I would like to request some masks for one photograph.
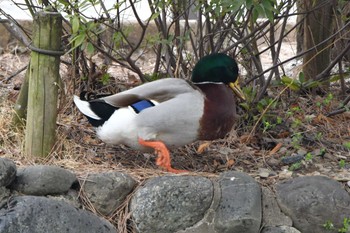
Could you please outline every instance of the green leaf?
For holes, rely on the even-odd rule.
[[[86,34],[85,33],[77,35],[75,38],[73,38],[72,42],[74,42],[74,47],[77,47],[81,45],[84,41],[86,37]]]
[[[80,20],[78,16],[77,15],[73,15],[75,16],[72,18],[72,33],[75,34],[78,32],[80,24]]]
[[[252,11],[252,16],[253,22],[256,22],[259,16],[259,11],[255,6]]]
[[[240,106],[246,110],[249,110],[250,108],[249,104],[247,102],[244,102],[240,103]]]
[[[93,47],[92,43],[89,42],[86,47],[86,51],[89,55],[93,55],[95,50],[94,45]]]
[[[303,72],[300,72],[298,77],[299,81],[301,84],[305,82],[305,76]]]
[[[293,79],[289,77],[285,76],[284,75],[281,79],[282,83],[287,86],[292,90],[295,91],[299,91],[300,89],[300,85]]]
[[[160,12],[155,12],[157,13],[152,14],[150,18],[150,22],[151,21],[157,18],[160,14]]]
[[[73,50],[78,47],[84,42],[86,38],[86,34],[85,33],[81,33],[83,34],[80,34],[76,36],[70,40],[70,45],[71,43],[72,47],[67,53],[69,53]]]
[[[257,10],[258,14],[258,18],[259,17],[265,16],[265,12],[263,6],[260,4],[258,4],[253,7]]]
[[[317,81],[308,81],[307,83],[306,81],[304,87],[307,89],[317,87],[321,85],[321,82]]]
[[[262,1],[262,3],[265,15],[269,20],[271,22],[273,22],[274,18],[274,16],[275,8],[273,7],[274,3],[270,1]]]
[[[246,0],[246,6],[249,10],[253,5],[253,0]]]

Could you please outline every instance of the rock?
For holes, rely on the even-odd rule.
[[[116,229],[107,221],[98,217],[87,211],[77,209],[64,202],[60,201],[51,200],[45,197],[25,196],[19,196],[21,197],[16,197],[10,200],[8,205],[0,209],[0,233],[14,233],[18,232],[25,233],[48,233],[46,232],[55,233],[60,233],[64,232],[71,233],[97,233],[95,232],[104,233],[117,233]]]
[[[193,225],[203,218],[204,215],[210,206],[213,196],[213,183],[208,179],[203,177],[193,176],[165,176],[161,177],[158,177],[148,180],[143,187],[138,189],[131,200],[130,207],[132,214],[133,221],[138,232],[147,233],[167,233],[182,230]]]
[[[260,168],[258,169],[259,175],[261,178],[267,178],[274,173],[272,172],[268,169],[264,168]]]
[[[76,190],[72,189],[69,189],[67,193],[59,195],[51,196],[53,195],[47,195],[48,198],[59,201],[63,201],[74,207],[78,209],[81,208],[82,208],[82,204],[80,201],[79,197],[80,193]]]
[[[0,187],[3,186],[5,187],[12,183],[16,176],[16,171],[17,171],[15,163],[13,161],[6,158],[0,158]]]
[[[266,227],[271,226],[292,226],[293,223],[290,217],[286,216],[281,210],[279,207],[273,192],[269,189],[265,187],[262,187],[262,225]]]
[[[293,173],[294,172],[287,170],[289,169],[283,169],[278,175],[281,180],[286,179],[288,179],[292,177]]]
[[[246,174],[241,172],[225,172],[219,177],[219,182],[221,189],[221,199],[215,214],[214,224],[217,232],[224,233],[255,233],[259,231],[261,220],[261,191],[260,187],[254,179]]]
[[[292,155],[287,157],[283,157],[281,160],[282,163],[286,165],[289,165],[300,161],[304,159],[304,156],[303,155],[295,154],[296,155]]]
[[[278,166],[280,163],[280,161],[279,160],[272,157],[268,159],[267,160],[267,164],[272,167]]]
[[[18,170],[16,179],[12,184],[10,188],[24,194],[31,195],[40,195],[59,194],[67,192],[74,182],[76,182],[76,176],[71,172],[65,169],[56,166],[40,165],[35,166],[29,166],[23,169]]]
[[[308,152],[304,149],[300,148],[299,150],[298,148],[297,154],[303,156],[305,156],[307,153]]]
[[[331,176],[334,179],[338,181],[350,181],[350,172],[348,170],[345,170],[337,172]]]
[[[275,227],[264,227],[261,233],[301,233],[301,232],[294,228],[289,226],[277,226]]]
[[[6,203],[8,198],[11,196],[10,190],[2,186],[2,188],[0,185],[0,206],[2,206],[4,202],[5,203]]]
[[[131,193],[137,182],[132,178],[128,175],[122,173],[116,172],[107,172],[109,173],[89,174],[86,179],[82,181],[82,188],[86,196],[92,204],[101,214],[108,215],[117,209],[125,199],[128,194]]]
[[[340,183],[324,176],[304,176],[282,182],[276,185],[276,189],[277,201],[283,212],[292,218],[294,227],[302,232],[313,233],[330,232],[323,227],[323,224],[328,221],[332,222],[337,229],[342,227],[343,218],[350,216],[350,196],[342,187]]]

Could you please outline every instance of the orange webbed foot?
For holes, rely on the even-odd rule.
[[[171,160],[169,151],[164,143],[160,141],[146,141],[140,138],[138,140],[140,145],[153,148],[158,156],[156,160],[156,164],[161,167],[165,168],[168,172],[177,173],[175,174],[187,172],[186,170],[181,170],[175,169],[171,167]]]

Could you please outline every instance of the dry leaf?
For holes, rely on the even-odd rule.
[[[280,132],[277,137],[280,138],[286,138],[290,136],[290,132],[288,131],[282,131],[284,132]]]
[[[232,159],[230,159],[226,162],[226,166],[229,168],[231,168],[235,163],[236,162]]]
[[[282,147],[283,143],[279,142],[269,153],[269,155],[272,155],[279,151],[280,148]]]
[[[200,154],[202,153],[210,146],[211,142],[205,142],[201,144],[200,144],[197,150],[197,153]]]
[[[242,135],[239,139],[241,144],[242,143],[253,143],[251,142],[255,139],[249,134],[246,134]]]

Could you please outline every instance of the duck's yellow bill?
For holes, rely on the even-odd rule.
[[[230,82],[229,85],[230,87],[237,96],[243,100],[245,100],[246,99],[243,92],[240,87],[238,82],[238,78],[235,82]]]

